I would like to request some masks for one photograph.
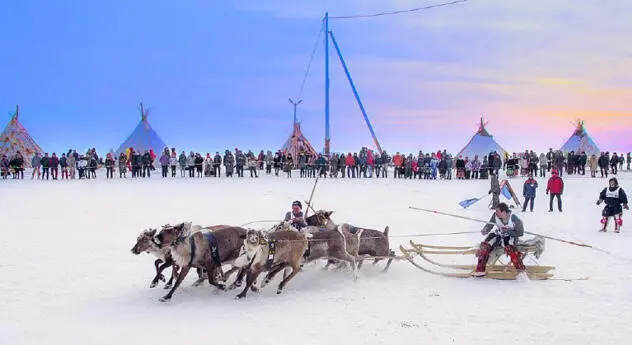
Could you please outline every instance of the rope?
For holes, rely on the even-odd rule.
[[[386,12],[364,15],[335,16],[328,17],[331,19],[347,19],[368,18],[377,17],[391,15],[403,14],[415,12],[435,8],[442,7],[466,2],[469,0],[455,0],[455,1],[432,5],[421,7],[405,10]]]
[[[418,237],[437,236],[456,235],[460,234],[464,234],[479,233],[478,231],[469,231],[467,232],[440,233],[420,234],[416,234],[394,235],[389,235],[388,238],[409,238]],[[364,236],[359,238],[362,240],[375,239],[384,239],[384,236]],[[314,239],[308,238],[307,241],[310,242],[328,241],[332,239]],[[276,240],[276,242],[301,242],[304,240]],[[334,231],[336,230],[331,230]],[[273,233],[275,232],[270,232]]]
[[[323,22],[320,29],[310,57],[307,68],[300,86],[299,91],[297,98],[298,99],[300,100],[302,96],[304,87],[311,68],[311,65],[315,56],[320,40],[322,32],[324,31],[324,24]]]
[[[244,227],[244,226],[256,223],[263,223],[272,222],[279,223],[283,221],[281,220],[256,220],[258,221],[253,221],[239,225],[237,226],[240,227]]]

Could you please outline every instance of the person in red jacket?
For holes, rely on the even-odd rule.
[[[553,201],[554,197],[557,197],[557,201],[558,207],[559,212],[562,212],[562,203],[561,196],[563,193],[564,188],[564,184],[563,180],[559,175],[557,169],[552,169],[552,175],[549,179],[547,185],[546,194],[550,194],[549,212],[553,212]]]

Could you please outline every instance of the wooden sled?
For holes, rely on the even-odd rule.
[[[475,255],[478,249],[474,247],[454,246],[439,246],[420,244],[410,241],[410,248],[399,247],[403,257],[416,267],[423,271],[436,275],[451,277],[466,278],[470,278],[475,270],[477,265],[445,264],[429,258],[428,255]],[[485,278],[504,280],[513,280],[517,278],[518,273],[511,263],[505,264],[499,261],[500,257],[504,254],[502,248],[497,248],[491,254],[487,265]],[[556,267],[550,266],[531,265],[526,267],[526,273],[529,279],[534,280],[545,280],[553,277],[552,271]],[[522,243],[518,245],[518,249],[523,253],[523,258],[527,255],[539,256],[543,250],[543,239],[539,238]],[[417,257],[421,258],[429,267],[422,265],[414,260]],[[444,270],[449,268],[450,272]]]

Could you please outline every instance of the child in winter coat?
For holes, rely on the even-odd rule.
[[[538,182],[534,179],[533,174],[529,174],[529,175],[523,186],[523,195],[525,199],[523,205],[522,211],[525,212],[527,207],[527,203],[530,203],[530,211],[533,212],[534,201],[536,194],[536,190],[538,187]]]

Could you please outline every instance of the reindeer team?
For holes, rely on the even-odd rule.
[[[150,284],[151,289],[156,287],[160,280],[166,280],[162,273],[167,267],[172,267],[172,273],[164,288],[170,291],[159,300],[165,302],[169,301],[192,267],[196,269],[198,276],[194,286],[202,285],[205,280],[220,290],[231,290],[241,286],[245,277],[245,287],[236,298],[245,298],[249,289],[256,292],[268,284],[279,272],[284,271],[283,278],[277,289],[277,294],[281,293],[288,282],[302,270],[303,265],[321,259],[328,259],[327,265],[348,263],[353,271],[356,281],[363,259],[370,258],[374,260],[374,264],[383,259],[389,259],[384,270],[388,270],[395,254],[389,248],[388,226],[382,231],[357,227],[347,223],[336,225],[330,218],[333,211],[320,211],[305,219],[307,226],[297,230],[288,222],[281,222],[268,231],[256,230],[227,225],[204,227],[187,222],[174,225],[164,225],[159,232],[155,229],[144,230],[139,236],[131,252],[137,255],[145,252],[156,256],[155,267],[155,275]],[[255,284],[262,272],[267,272],[260,285]],[[233,273],[237,273],[236,279],[228,286],[228,281]],[[223,266],[230,266],[229,270],[224,273]]]

